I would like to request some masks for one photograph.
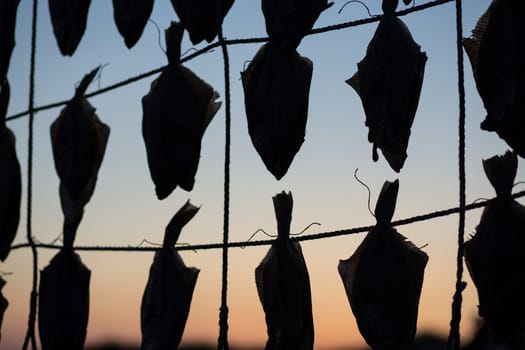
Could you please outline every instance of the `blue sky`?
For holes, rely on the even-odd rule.
[[[306,140],[283,180],[277,182],[264,166],[248,137],[240,74],[247,61],[251,60],[261,44],[230,46],[232,91],[231,241],[247,240],[259,227],[271,233],[276,231],[271,197],[282,190],[292,191],[294,198],[292,229],[295,233],[314,221],[323,224],[308,231],[312,233],[375,224],[367,209],[367,191],[352,178],[357,167],[361,178],[371,187],[373,205],[384,181],[399,178],[400,191],[394,220],[458,205],[457,134],[458,107],[456,61],[455,4],[449,3],[401,18],[428,57],[419,107],[414,121],[406,164],[399,175],[392,171],[381,154],[378,163],[372,161],[361,103],[355,91],[343,82],[354,74],[376,27],[375,23],[304,38],[297,51],[314,62]],[[202,209],[182,233],[180,241],[195,244],[222,241],[224,107],[219,111],[205,133],[195,187],[191,193],[178,189],[166,200],[157,201],[149,175],[141,132],[142,99],[155,76],[90,99],[100,118],[112,129],[94,196],[87,207],[75,241],[79,245],[102,245],[135,246],[145,239],[161,243],[165,225],[188,198]],[[95,1],[91,5],[86,32],[73,57],[61,58],[51,27],[46,1],[39,1],[35,100],[37,106],[72,98],[75,86],[88,71],[101,64],[106,64],[100,79],[87,90],[92,91],[140,73],[165,65],[167,60],[158,43],[158,31],[150,22],[136,46],[128,51],[114,24],[111,1]],[[140,339],[139,316],[140,301],[153,253],[80,252],[84,262],[92,271],[91,310],[87,342],[114,339],[135,342]],[[364,234],[303,243],[303,251],[310,271],[317,345],[362,344],[336,269],[338,260],[351,256]],[[452,216],[397,228],[418,246],[428,245],[424,250],[430,255],[421,300],[419,330],[447,333],[455,271],[457,216]],[[58,194],[58,180],[52,160],[49,127],[61,109],[55,108],[35,115],[33,229],[36,240],[49,243],[61,233],[62,216]],[[255,291],[254,270],[269,247],[230,250],[230,339],[237,344],[261,343],[265,338],[264,316]],[[467,131],[467,203],[495,194],[482,171],[481,160],[504,152],[508,147],[495,135],[478,128],[486,114],[474,86],[469,62],[465,56]],[[184,340],[216,340],[220,285],[220,251],[182,252],[187,264],[201,268]],[[30,250],[16,250],[0,268],[11,273],[3,292],[11,302],[4,321],[1,349],[21,344],[26,321],[31,279]],[[8,74],[12,90],[8,116],[27,109],[28,99],[31,11],[32,1],[22,0],[18,11],[15,49]],[[224,22],[224,36],[229,39],[266,36],[259,0],[237,0]],[[224,96],[222,54],[218,48],[185,64]],[[27,117],[8,123],[17,136],[17,151],[23,169],[24,193],[21,222],[15,242],[25,242],[26,199]],[[349,4],[338,14],[345,1],[338,1],[317,20],[315,28],[369,16],[361,4]],[[486,0],[465,0],[464,5],[464,37],[468,34],[490,2]],[[471,282],[465,293],[463,328],[467,336],[475,320],[477,299]],[[163,31],[176,16],[169,1],[157,1],[151,17]],[[473,233],[482,210],[468,212],[466,235]],[[43,268],[57,251],[40,250],[39,269]],[[380,13],[380,1],[366,0],[372,14]],[[182,51],[193,48],[186,34]],[[517,181],[524,178],[522,169],[518,171]]]

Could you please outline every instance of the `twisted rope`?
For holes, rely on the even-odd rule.
[[[222,23],[218,33],[219,42],[222,50],[224,67],[225,91],[225,149],[224,172],[224,206],[223,229],[222,262],[222,274],[221,303],[219,317],[219,327],[218,350],[229,350],[228,339],[228,318],[229,314],[227,297],[228,287],[228,281],[229,223],[230,189],[230,176],[231,120],[230,70],[228,49],[223,36]],[[218,7],[219,13],[222,17],[222,10],[220,5]]]
[[[457,214],[462,210],[468,211],[485,207],[491,203],[495,198],[489,200],[479,201],[465,206],[464,209],[456,207],[415,216],[398,220],[392,222],[392,227],[401,226],[434,219],[451,215]],[[332,238],[370,231],[374,226],[360,226],[353,228],[292,237],[289,239],[292,241],[308,241],[328,238]],[[80,251],[110,251],[133,252],[154,252],[158,250],[158,247],[119,246],[118,246],[75,246],[74,249]],[[224,243],[211,243],[207,244],[176,246],[173,248],[179,251],[191,251],[218,249],[223,249]],[[243,248],[249,246],[262,246],[271,245],[274,240],[269,240],[228,242],[228,248]],[[35,246],[39,248],[50,249],[59,249],[63,246],[51,244],[36,244]],[[29,244],[25,243],[11,246],[11,250],[28,248]],[[525,190],[512,195],[513,199],[525,197]]]
[[[452,304],[452,314],[450,324],[450,330],[447,345],[447,349],[459,350],[460,346],[460,328],[462,300],[462,293],[467,284],[462,280],[463,276],[464,238],[465,228],[465,212],[464,208],[466,199],[465,149],[465,99],[464,76],[463,55],[462,38],[463,40],[462,26],[462,0],[456,0],[456,32],[458,80],[459,110],[459,148],[458,152],[459,172],[459,207],[462,208],[459,212],[458,234],[457,245],[457,265],[455,291]]]
[[[27,350],[30,341],[33,350],[37,349],[35,334],[35,327],[37,308],[38,269],[38,253],[32,235],[32,194],[33,160],[33,147],[34,115],[35,115],[34,106],[35,70],[36,42],[36,32],[37,16],[38,0],[33,0],[31,52],[30,61],[29,107],[28,138],[27,178],[27,216],[26,220],[27,240],[32,252],[33,262],[33,270],[32,289],[30,297],[30,307],[28,321],[28,327],[22,349]]]

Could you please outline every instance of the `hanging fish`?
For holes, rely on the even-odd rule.
[[[89,287],[91,271],[82,263],[79,255],[74,252],[71,245],[65,246],[51,259],[50,264],[41,271],[39,291],[38,325],[42,349],[57,349],[80,350],[84,348],[89,312]],[[75,237],[70,237],[68,233],[64,232],[64,242],[71,241]]]
[[[2,291],[3,288],[6,282],[5,281],[0,275],[0,344],[1,342],[2,337],[1,334],[1,328],[3,320],[4,314],[9,304],[7,299],[3,296]]]
[[[191,42],[195,45],[199,43],[203,40],[210,42],[216,37],[224,19],[235,0],[170,0],[183,26],[189,33]]]
[[[326,1],[262,1],[267,30],[270,36],[270,42],[261,47],[245,71],[241,73],[244,92],[248,129],[253,144],[268,170],[279,180],[284,176],[304,141],[308,110],[309,94],[313,65],[309,59],[299,55],[296,49],[305,33],[310,30],[321,11],[330,6]]]
[[[179,23],[173,22],[166,32],[167,54],[169,63],[157,79],[152,82],[150,92],[142,98],[143,111],[142,132],[146,147],[147,156],[151,177],[155,185],[156,196],[160,199],[165,199],[178,186],[189,192],[193,189],[200,156],[201,142],[206,128],[222,103],[216,101],[218,94],[211,86],[197,76],[190,70],[180,64],[180,46],[184,29]]]
[[[2,0],[0,3],[0,83],[3,83],[7,78],[7,74],[11,56],[13,50],[15,45],[15,29],[17,9],[20,0]]]
[[[51,260],[48,266],[43,269],[40,275],[38,319],[38,324],[42,350],[51,349],[58,349],[79,350],[83,349],[86,336],[89,313],[89,290],[91,271],[83,264],[79,255],[74,252],[73,245],[79,223],[82,217],[81,213],[74,216],[64,208],[64,200],[62,204],[65,216],[63,232],[64,245],[56,255]]]
[[[406,152],[410,135],[410,131],[416,112],[421,90],[427,56],[413,39],[408,29],[402,21],[396,17],[395,12],[398,1],[384,0],[383,5],[384,14],[372,39],[368,46],[366,56],[358,65],[358,72],[352,77],[346,81],[357,92],[361,99],[366,117],[365,125],[369,128],[368,141],[373,144],[373,160],[378,161],[377,148],[381,149],[384,156],[393,170],[399,172],[403,166],[407,156]]]
[[[261,157],[267,169],[279,180],[285,175],[295,156],[304,141],[307,118],[309,93],[313,67],[312,62],[307,58],[300,56],[297,52],[287,53],[281,51],[270,42],[260,49],[245,71],[241,73],[245,97],[245,103],[249,132],[253,145]]]
[[[0,260],[4,262],[10,251],[11,245],[15,237],[18,228],[20,216],[21,186],[21,177],[20,166],[16,155],[15,142],[15,137],[11,130],[7,128],[5,118],[6,116],[10,93],[8,81],[6,80],[1,84],[0,91]]]
[[[316,20],[322,12],[333,5],[333,2],[328,3],[328,0],[262,0],[262,10],[265,18],[266,30],[269,36],[270,41],[284,51],[295,51],[304,36],[310,32]]]
[[[314,331],[309,277],[302,251],[298,242],[289,241],[290,228],[293,200],[291,193],[282,192],[273,197],[273,201],[277,220],[278,236],[264,258],[255,271],[257,291],[265,313],[268,337],[265,350],[312,350],[314,342]]]
[[[525,71],[523,64],[525,57],[522,47],[523,38],[525,34],[525,25],[521,17],[525,11],[525,3],[520,0],[493,0],[486,12],[479,19],[472,33],[472,37],[463,40],[463,45],[470,60],[478,92],[483,102],[487,115],[481,125],[481,129],[495,132],[513,149],[522,157],[525,157]]]
[[[176,349],[180,343],[188,316],[195,284],[199,273],[199,269],[186,266],[174,246],[178,239],[182,229],[193,217],[200,210],[188,201],[174,216],[166,228],[164,240],[162,248],[155,253],[154,261],[151,266],[148,280],[142,300],[141,311],[142,350],[153,350]]]
[[[393,182],[385,182],[376,204],[375,213],[377,224],[367,235],[355,252],[349,259],[340,261],[338,267],[351,308],[357,321],[358,327],[365,340],[374,350],[393,349],[408,349],[415,336],[419,301],[423,281],[424,269],[428,260],[428,256],[394,229],[391,225],[391,221],[395,208],[399,184],[397,180]]]
[[[525,277],[523,273],[525,269],[525,260],[523,254],[523,248],[525,244],[525,207],[510,197],[517,169],[517,155],[512,152],[507,152],[501,156],[495,156],[483,161],[484,170],[491,184],[496,189],[497,197],[485,207],[475,233],[465,244],[465,258],[467,267],[477,289],[479,301],[479,314],[487,322],[492,339],[497,343],[504,341],[513,341],[517,335],[520,324],[525,324]]]
[[[124,39],[126,45],[130,50],[137,42],[141,36],[152,12],[154,1],[152,0],[113,0],[114,18],[118,31]]]
[[[81,40],[86,28],[88,13],[91,0],[48,0],[51,19],[52,24],[55,37],[60,50],[63,56],[72,56]]]
[[[52,124],[50,129],[55,168],[60,179],[60,192],[64,214],[68,220],[68,211],[76,212],[75,214],[71,213],[70,217],[77,217],[91,197],[95,187],[98,171],[103,159],[110,131],[109,127],[100,121],[93,107],[84,97],[87,88],[100,69],[96,68],[84,77],[77,89],[74,96],[61,111],[59,116]],[[74,206],[79,208],[70,208]]]

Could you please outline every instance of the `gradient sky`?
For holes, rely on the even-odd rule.
[[[294,199],[292,231],[296,233],[314,221],[323,225],[309,229],[308,234],[374,224],[375,220],[368,211],[366,190],[352,178],[355,168],[371,189],[373,206],[384,181],[399,178],[400,190],[394,220],[458,206],[457,134],[458,109],[456,56],[455,5],[450,3],[401,18],[428,56],[421,97],[408,148],[408,158],[400,174],[393,173],[381,154],[378,163],[371,161],[372,146],[367,142],[364,112],[356,92],[343,82],[354,74],[378,23],[305,37],[297,51],[314,62],[306,140],[283,180],[277,182],[264,166],[248,137],[240,74],[247,61],[251,60],[261,44],[230,46],[232,96],[231,241],[244,241],[259,228],[274,234],[276,227],[271,197],[282,190],[292,191]],[[142,100],[155,76],[90,99],[101,120],[111,126],[111,135],[93,198],[87,206],[76,240],[77,245],[136,246],[144,239],[160,243],[168,220],[188,200],[202,208],[184,230],[179,241],[194,244],[222,241],[224,107],[219,111],[205,133],[194,191],[189,193],[178,189],[165,201],[157,201],[147,167],[145,149],[141,134]],[[100,79],[87,90],[92,91],[137,74],[165,65],[167,60],[158,43],[160,34],[150,22],[133,50],[127,49],[114,24],[111,2],[98,0],[91,3],[86,32],[73,58],[61,58],[51,27],[46,0],[39,2],[35,99],[37,106],[72,98],[75,86],[88,71],[101,64],[107,64]],[[140,337],[140,302],[153,256],[152,252],[80,252],[83,261],[92,271],[90,316],[87,342],[91,344],[109,339],[138,344]],[[348,258],[365,236],[361,234],[301,243],[310,275],[317,348],[363,345],[336,269],[339,260]],[[458,216],[451,216],[401,227],[397,229],[429,254],[420,306],[418,331],[447,335],[454,284]],[[230,343],[238,345],[261,344],[266,338],[264,315],[255,289],[254,270],[268,250],[268,246],[231,250],[229,271]],[[49,127],[61,110],[57,108],[36,114],[34,153],[33,232],[37,241],[49,243],[60,234],[62,225],[57,178],[51,153]],[[221,251],[181,252],[187,264],[201,269],[183,341],[216,341],[218,333]],[[474,86],[470,66],[465,56],[467,119],[466,134],[467,203],[495,195],[482,170],[481,160],[504,152],[508,147],[496,135],[479,129],[485,112]],[[31,279],[31,256],[29,248],[13,251],[0,270],[11,273],[3,292],[10,302],[3,324],[1,349],[20,348],[26,331]],[[12,92],[8,116],[28,109],[30,35],[32,1],[21,0],[18,12],[15,48],[9,73]],[[224,22],[224,34],[228,39],[266,36],[263,17],[257,0],[237,0]],[[185,64],[224,95],[222,53],[217,49]],[[21,221],[15,243],[26,242],[26,221],[27,117],[9,123],[17,138],[17,152],[22,166],[24,190]],[[336,0],[334,6],[323,13],[314,27],[344,22],[369,16],[361,4],[350,4],[337,14],[346,1]],[[461,331],[467,340],[477,320],[477,296],[467,272]],[[490,0],[464,0],[464,37],[468,35]],[[151,17],[163,31],[176,16],[169,1],[156,1]],[[482,210],[467,212],[466,235],[473,233]],[[39,250],[39,270],[46,266],[56,250]],[[374,15],[380,13],[380,0],[364,0]],[[522,159],[516,180],[524,179]],[[192,48],[186,34],[182,51]]]

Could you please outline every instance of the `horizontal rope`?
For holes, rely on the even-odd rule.
[[[292,241],[307,241],[342,236],[370,231],[375,225],[364,226],[341,230],[293,237],[289,239]],[[459,213],[461,210],[460,206],[448,209],[415,216],[409,218],[393,221],[391,226],[401,226]],[[160,247],[115,246],[77,246],[73,248],[78,251],[158,251]],[[201,250],[220,249],[224,247],[224,243],[213,243],[211,244],[199,244],[193,245],[175,246],[175,249],[180,251],[189,250]],[[273,244],[274,239],[270,240],[249,241],[237,242],[228,242],[228,248],[242,248],[250,246],[261,246]],[[497,197],[491,199],[469,204],[464,207],[465,211],[481,208],[486,206]],[[60,245],[38,243],[34,245],[39,248],[56,249],[62,249]],[[12,245],[11,250],[26,248],[30,247],[28,243]],[[525,191],[521,191],[510,196],[514,199],[520,198],[525,196]]]
[[[92,92],[85,95],[86,98],[94,97],[133,83],[160,73],[167,66],[163,66],[137,75],[100,89]],[[372,17],[323,27],[311,30],[307,35],[314,35],[339,30],[371,23],[379,21],[382,17],[382,15]],[[397,16],[402,16],[427,9],[454,1],[455,0],[436,0],[424,4],[415,6],[401,11],[396,12]],[[224,43],[229,46],[232,45],[263,43],[268,41],[268,37],[260,37],[258,38],[252,38],[225,40]],[[214,42],[181,59],[181,63],[189,61],[220,46],[220,42]],[[63,106],[67,104],[70,100],[65,100],[48,104],[31,109],[35,113]],[[28,110],[7,117],[6,121],[14,120],[28,115],[30,111]]]

